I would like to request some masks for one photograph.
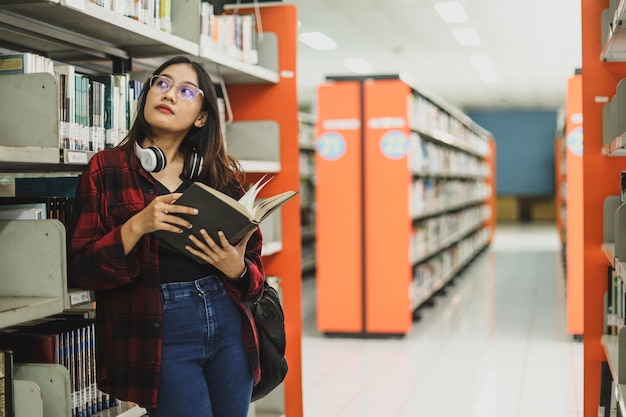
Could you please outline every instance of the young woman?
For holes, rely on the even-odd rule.
[[[201,66],[184,57],[175,57],[162,65],[151,75],[141,93],[136,119],[127,137],[118,147],[101,151],[94,156],[82,176],[76,198],[75,225],[71,234],[68,271],[71,283],[96,292],[96,344],[98,388],[119,399],[132,401],[147,409],[150,417],[246,417],[253,386],[260,378],[257,335],[253,320],[244,303],[260,297],[265,276],[260,254],[262,243],[260,230],[252,231],[233,247],[222,234],[218,243],[205,234],[189,242],[188,251],[206,261],[202,264],[162,242],[151,233],[159,230],[177,233],[192,226],[175,213],[198,214],[195,208],[172,204],[193,181],[201,181],[236,198],[243,194],[243,173],[237,161],[227,154],[220,128],[216,94],[210,77]]]

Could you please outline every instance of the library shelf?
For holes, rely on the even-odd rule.
[[[612,1],[609,8],[603,10],[603,15],[598,19],[598,23],[602,22],[603,44],[600,56],[603,61],[610,62],[622,62],[626,60],[626,29],[623,23],[626,18],[626,1],[622,0]]]
[[[37,319],[62,312],[66,306],[67,288],[65,234],[65,230],[60,221],[53,219],[45,220],[8,220],[0,221],[0,263],[3,269],[0,290],[0,328],[6,327],[23,322]],[[39,262],[31,262],[35,255]]]
[[[583,226],[580,220],[583,213],[583,158],[582,93],[582,74],[576,73],[567,80],[566,105],[562,132],[564,136],[560,143],[562,148],[557,152],[556,170],[555,174],[556,182],[556,199],[559,203],[557,207],[557,217],[560,221],[560,235],[562,240],[567,293],[566,302],[567,326],[568,333],[575,338],[580,337],[584,332],[583,301]]]
[[[599,3],[593,0],[582,0],[582,104],[584,124],[583,185],[583,258],[584,376],[584,417],[598,416],[602,378],[603,363],[609,359],[601,341],[606,332],[606,297],[608,289],[607,269],[616,263],[607,258],[606,253],[615,236],[607,238],[605,224],[614,213],[606,210],[604,206],[606,198],[620,193],[620,174],[624,166],[624,160],[614,152],[622,146],[616,142],[613,147],[609,144],[620,134],[605,129],[606,109],[615,93],[620,80],[626,76],[626,37],[621,22],[624,12],[625,1]],[[616,243],[613,250],[619,254],[620,249]]]
[[[613,380],[618,382],[612,387],[613,391],[613,395],[620,409],[622,415],[626,415],[626,404],[624,401],[624,395],[626,395],[626,369],[622,369],[626,366],[626,357],[621,358],[624,354],[624,348],[626,341],[620,331],[620,335],[603,335],[601,340]]]
[[[382,335],[404,335],[410,331],[415,311],[447,283],[490,242],[493,226],[494,183],[491,177],[495,167],[494,147],[491,135],[460,112],[416,88],[399,75],[378,75],[365,77],[333,76],[318,87],[318,102],[316,156],[316,204],[319,208],[316,219],[317,258],[318,329],[325,334],[352,334],[364,337]]]
[[[315,224],[316,208],[315,200],[316,180],[315,157],[315,118],[311,113],[299,112],[298,117],[299,126],[298,139],[300,154],[300,179],[301,213],[302,253],[302,270],[303,274],[311,274],[315,272],[316,266],[316,228]]]

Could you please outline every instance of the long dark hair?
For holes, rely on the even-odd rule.
[[[237,159],[227,153],[221,128],[216,90],[208,72],[198,63],[184,56],[176,56],[161,64],[151,75],[159,75],[167,67],[178,64],[189,64],[196,72],[198,79],[198,87],[204,92],[201,112],[207,112],[207,121],[200,129],[192,125],[181,144],[181,148],[186,162],[192,152],[196,152],[203,156],[204,161],[200,175],[197,179],[215,188],[222,190],[243,181],[244,173]],[[153,138],[153,133],[151,127],[145,119],[144,112],[146,97],[150,87],[149,82],[145,81],[137,105],[136,117],[126,138],[119,144],[120,148],[124,149],[133,164],[138,162],[134,155],[134,144],[146,138]],[[190,181],[192,178],[186,178],[181,174],[182,181]]]

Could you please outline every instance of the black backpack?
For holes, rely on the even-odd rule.
[[[256,325],[259,341],[259,346],[261,377],[260,381],[253,389],[251,401],[253,402],[264,397],[277,387],[284,379],[288,370],[288,365],[285,357],[286,339],[284,320],[284,314],[277,291],[265,281],[263,294],[261,298],[250,305],[251,311]]]

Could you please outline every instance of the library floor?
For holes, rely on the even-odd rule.
[[[497,227],[493,244],[448,286],[445,294],[436,296],[434,305],[422,309],[422,316],[403,339],[375,339],[329,338],[317,332],[315,320],[315,278],[305,278],[303,293],[303,389],[304,417],[567,417],[583,417],[583,344],[566,333],[565,285],[561,267],[560,245],[555,226],[535,224],[503,225]]]

